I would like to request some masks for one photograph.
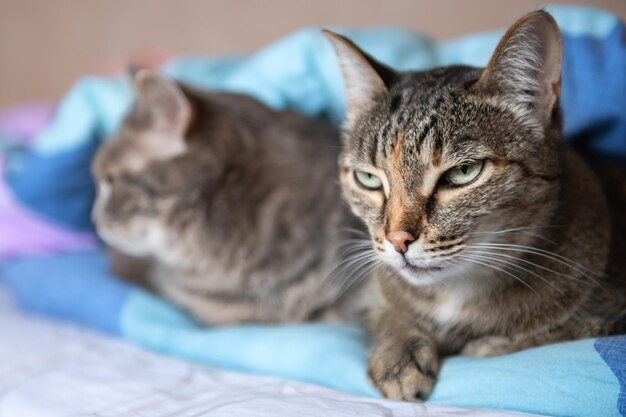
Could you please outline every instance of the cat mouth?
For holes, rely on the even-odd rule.
[[[426,275],[434,273],[432,272],[437,272],[442,270],[444,268],[441,266],[435,266],[433,265],[429,266],[413,265],[408,262],[405,262],[404,268],[405,268],[413,273],[417,275]]]
[[[442,279],[444,275],[440,272],[445,269],[443,266],[435,265],[414,265],[406,261],[404,264],[398,271],[400,274],[409,284],[420,287],[422,286],[434,284]]]

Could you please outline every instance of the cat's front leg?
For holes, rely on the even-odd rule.
[[[371,382],[385,397],[396,400],[415,401],[425,400],[432,391],[439,368],[439,356],[437,346],[433,339],[424,331],[407,323],[402,323],[402,319],[388,311],[379,315],[375,321],[377,327],[373,329],[374,339],[374,345],[370,357],[368,373]]]
[[[439,369],[439,358],[436,346],[430,338],[417,334],[410,335],[400,335],[379,340],[375,344],[370,358],[368,375],[373,385],[377,387],[384,396],[391,399],[410,401],[418,401],[426,399],[434,387],[436,376]]]

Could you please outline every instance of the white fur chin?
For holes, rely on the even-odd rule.
[[[483,285],[478,284],[472,280],[456,279],[454,278],[461,278],[458,273],[455,274],[452,269],[446,269],[429,273],[419,274],[406,269],[399,271],[404,279],[410,284],[416,287],[423,287],[439,285],[437,292],[439,294],[438,301],[433,307],[433,309],[430,313],[433,319],[440,325],[444,326],[448,324],[455,323],[458,319],[464,306],[474,297],[484,289]]]
[[[149,255],[149,251],[145,247],[115,236],[110,235],[105,232],[99,231],[98,233],[101,238],[109,245],[122,252],[132,256],[144,256]]]
[[[163,248],[165,245],[165,235],[160,227],[155,226],[147,228],[148,232],[143,235],[140,239],[135,238],[131,239],[128,239],[116,233],[112,233],[108,230],[98,227],[98,234],[107,244],[129,255],[136,256],[141,256],[154,255],[158,252],[163,252]]]
[[[446,279],[446,275],[445,271],[439,271],[416,273],[408,268],[404,267],[399,269],[396,269],[405,280],[410,284],[417,287],[423,287],[437,284],[441,282]]]

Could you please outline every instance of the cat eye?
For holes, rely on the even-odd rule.
[[[364,188],[370,190],[378,190],[382,189],[382,180],[377,176],[367,172],[363,171],[355,171],[354,175],[356,182]]]
[[[456,186],[460,186],[467,185],[474,181],[479,175],[482,171],[484,165],[484,161],[483,160],[479,161],[471,162],[461,165],[457,166],[449,170],[444,174],[445,178],[450,185]]]

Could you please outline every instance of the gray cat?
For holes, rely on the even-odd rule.
[[[289,111],[273,111],[251,98],[235,94],[198,91],[142,69],[134,78],[135,105],[125,119],[118,133],[103,144],[93,163],[93,174],[99,188],[92,215],[100,236],[111,247],[114,270],[120,275],[138,281],[182,307],[204,324],[220,325],[245,322],[285,322],[319,319],[351,320],[354,311],[343,295],[352,294],[359,285],[348,288],[351,281],[336,278],[356,272],[341,264],[358,249],[353,245],[343,249],[342,231],[359,224],[341,198],[336,161],[340,146],[337,128]]]
[[[375,251],[388,267],[378,275],[386,303],[372,314],[370,325],[375,341],[369,364],[369,378],[387,398],[417,400],[427,397],[434,384],[441,356],[458,353],[476,356],[498,355],[553,342],[624,332],[626,319],[626,176],[605,164],[588,163],[563,142],[559,107],[562,47],[559,29],[550,14],[538,10],[515,22],[499,43],[486,69],[457,66],[422,72],[397,72],[376,61],[340,35],[326,33],[337,53],[345,81],[348,100],[345,147],[341,156],[341,184],[353,211],[367,223]]]

